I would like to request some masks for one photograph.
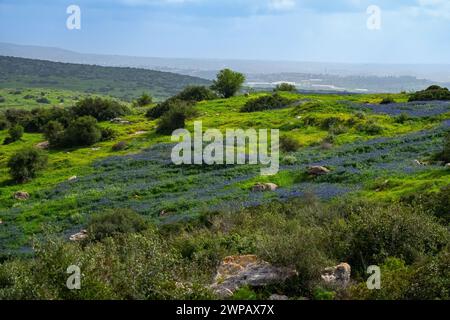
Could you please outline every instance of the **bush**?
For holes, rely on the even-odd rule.
[[[395,100],[391,97],[385,97],[385,99],[384,97],[380,103],[382,105],[395,103]]]
[[[274,91],[292,92],[293,92],[297,91],[296,86],[294,84],[286,83],[283,83],[279,84],[275,87]]]
[[[149,94],[145,93],[144,93],[135,101],[136,106],[141,107],[143,107],[151,104],[153,100],[151,96]]]
[[[57,121],[51,121],[44,127],[43,132],[46,139],[49,143],[51,147],[56,147],[60,146],[63,142],[64,134],[64,128],[62,124]]]
[[[140,215],[129,209],[111,209],[99,214],[92,216],[88,224],[87,228],[90,240],[95,241],[99,241],[108,237],[115,236],[120,234],[141,232],[147,228],[147,225],[144,219]]]
[[[116,152],[119,151],[125,150],[128,146],[127,142],[123,141],[121,141],[117,143],[112,146],[112,150]]]
[[[4,103],[6,100],[3,96],[0,96],[0,103]]]
[[[278,109],[286,107],[292,102],[288,99],[283,97],[276,93],[268,96],[264,96],[254,99],[250,100],[241,108],[241,112],[254,112],[267,110]]]
[[[422,91],[418,91],[410,95],[409,99],[410,103],[412,101],[422,101],[443,100],[450,100],[450,92],[447,88],[443,88],[439,86],[435,85],[428,87],[427,89]]]
[[[9,169],[11,175],[14,180],[19,183],[23,183],[28,181],[35,177],[38,171],[42,170],[46,166],[47,162],[47,156],[41,151],[37,149],[33,148],[27,148],[19,151],[12,156],[9,160],[7,165]]]
[[[72,121],[69,126],[65,131],[63,141],[63,146],[67,147],[80,146],[88,146],[93,144],[101,140],[102,134],[101,130],[97,123],[96,119],[90,116],[83,116]]]
[[[218,97],[213,91],[208,88],[204,86],[188,86],[181,92],[174,97],[174,99],[176,99],[184,101],[197,102],[209,100],[217,99]]]
[[[219,93],[223,98],[229,98],[233,96],[240,90],[242,86],[245,81],[245,77],[242,73],[235,72],[229,69],[225,69],[220,71],[217,75],[217,79],[212,84],[211,89]]]
[[[177,99],[171,98],[159,104],[154,107],[149,109],[146,114],[146,117],[152,119],[158,119],[160,118],[171,109],[187,109],[192,107],[192,104],[190,102],[184,101]]]
[[[114,100],[96,97],[95,98],[89,97],[78,101],[76,105],[72,109],[73,113],[78,117],[85,116],[89,116],[93,117],[99,121],[105,121],[128,114],[130,112],[127,107]]]
[[[449,239],[448,230],[437,222],[435,218],[417,208],[397,204],[393,204],[388,206],[368,204],[362,205],[349,206],[346,210],[349,216],[346,222],[337,221],[335,227],[337,227],[333,233],[336,237],[335,241],[343,244],[348,247],[339,255],[348,257],[348,262],[357,270],[363,271],[365,265],[380,265],[389,257],[397,257],[409,264],[428,254],[435,254],[447,244]]]
[[[116,138],[118,134],[117,133],[114,129],[110,128],[102,128],[101,131],[101,141],[110,141]]]
[[[9,122],[5,119],[7,118],[3,118],[0,114],[0,131],[3,130],[7,129],[9,126]]]
[[[42,104],[49,104],[51,103],[50,100],[44,97],[36,99],[36,102]]]
[[[370,121],[363,124],[358,125],[357,128],[358,131],[363,132],[369,135],[377,135],[382,133],[384,128],[374,122],[372,122]]]
[[[441,153],[437,155],[438,160],[443,161],[447,163],[450,163],[450,131],[448,131],[445,136],[444,139],[443,148]]]
[[[158,126],[156,130],[157,133],[169,135],[174,131],[178,129],[181,129],[185,127],[185,122],[187,118],[186,111],[182,109],[171,109],[164,114],[158,122]]]
[[[11,127],[8,131],[9,136],[5,138],[4,143],[5,145],[8,144],[12,143],[21,139],[23,135],[24,131],[24,129],[23,127],[19,125],[14,125],[16,126]]]
[[[295,139],[285,135],[280,137],[280,150],[282,150],[284,152],[296,152],[301,146],[299,142]]]

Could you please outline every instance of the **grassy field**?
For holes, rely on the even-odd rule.
[[[276,199],[284,200],[310,193],[326,201],[342,196],[386,201],[424,190],[435,190],[450,183],[450,170],[438,165],[416,167],[414,160],[425,162],[441,148],[443,135],[449,124],[450,104],[432,103],[425,105],[406,104],[407,96],[403,94],[390,95],[397,102],[386,107],[378,104],[387,95],[306,95],[287,93],[281,94],[295,102],[291,107],[275,110],[251,113],[238,112],[248,100],[266,94],[257,93],[252,95],[201,102],[197,104],[198,116],[187,124],[187,129],[192,130],[194,121],[202,120],[204,129],[253,128],[280,129],[281,133],[297,140],[302,146],[299,151],[281,156],[282,170],[274,177],[259,177],[259,168],[254,166],[221,166],[207,167],[175,166],[170,163],[170,137],[155,134],[156,122],[145,119],[144,110],[133,109],[133,114],[123,118],[131,124],[100,123],[102,127],[111,127],[119,134],[113,141],[101,142],[87,148],[56,150],[49,151],[49,166],[29,183],[17,185],[11,181],[6,166],[7,161],[14,152],[26,146],[33,146],[45,140],[41,134],[25,134],[20,141],[0,146],[0,218],[3,222],[0,238],[0,249],[8,251],[27,247],[32,236],[41,232],[43,227],[54,226],[58,232],[67,233],[79,229],[90,215],[105,208],[130,207],[151,221],[167,223],[191,219],[209,210],[220,210],[253,206]],[[0,93],[5,99],[0,108],[30,108],[55,105],[70,106],[84,94],[72,91],[36,88],[32,89],[1,89]],[[303,174],[309,165],[324,165],[332,169],[331,175],[312,179]],[[251,192],[250,187],[257,182],[273,182],[281,187],[276,193],[256,194]],[[17,201],[12,197],[16,191],[26,191],[32,196],[28,201]],[[118,152],[112,151],[112,146],[120,141],[127,141],[128,149]],[[323,148],[323,141],[331,134],[335,137],[331,147]],[[342,124],[340,128],[325,125],[329,119]],[[45,104],[36,102],[35,97],[46,97],[51,103]],[[376,133],[366,129],[367,124],[377,125]],[[398,110],[409,117],[399,122]],[[0,142],[8,134],[0,130]],[[71,176],[77,176],[76,181],[67,181]],[[168,213],[160,218],[161,211]]]

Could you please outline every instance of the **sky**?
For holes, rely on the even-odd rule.
[[[0,0],[0,42],[57,47],[85,53],[114,54],[136,56],[160,57],[279,60],[356,63],[409,63],[450,64],[450,0],[88,0]],[[66,11],[70,5],[77,5],[80,9],[81,29],[68,29],[65,24],[69,16]],[[379,8],[379,16],[369,9]]]

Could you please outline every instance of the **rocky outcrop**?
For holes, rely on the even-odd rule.
[[[330,173],[331,171],[327,168],[323,166],[310,166],[307,171],[309,175],[316,176],[325,175]]]
[[[48,141],[46,141],[36,144],[36,146],[39,150],[40,149],[44,150],[49,148],[49,146],[50,146]]]
[[[290,300],[288,299],[290,298],[284,295],[272,294],[269,298],[269,300],[276,301]]]
[[[256,183],[252,188],[252,192],[265,192],[269,191],[272,192],[277,190],[278,189],[278,185],[271,183]]]
[[[81,230],[80,232],[70,236],[69,239],[71,241],[77,242],[82,241],[88,238],[88,234],[87,230]]]
[[[211,288],[216,295],[222,298],[231,297],[235,291],[244,286],[257,287],[262,287],[271,284],[281,283],[285,281],[289,278],[298,274],[294,269],[288,268],[275,267],[269,263],[259,259],[256,255],[246,255],[244,256],[233,256],[227,257],[221,262]]]
[[[30,196],[28,192],[20,191],[19,191],[14,194],[14,198],[17,200],[28,200]]]
[[[321,278],[325,283],[334,287],[344,288],[347,287],[350,282],[351,276],[351,266],[346,263],[342,263],[336,266],[327,268],[322,272]]]

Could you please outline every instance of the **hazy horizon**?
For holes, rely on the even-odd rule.
[[[450,33],[450,0],[404,0],[395,2],[384,0],[342,0],[333,2],[320,0],[227,0],[111,0],[80,0],[75,3],[81,10],[81,29],[69,30],[66,26],[68,2],[44,0],[38,3],[28,0],[2,0],[0,4],[0,42],[60,48],[81,53],[117,55],[135,57],[151,57],[192,59],[274,61],[355,64],[450,64],[450,41],[444,41]],[[379,29],[370,29],[366,23],[374,14],[366,11],[373,4],[380,9]]]

